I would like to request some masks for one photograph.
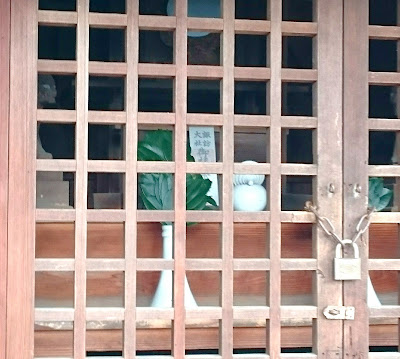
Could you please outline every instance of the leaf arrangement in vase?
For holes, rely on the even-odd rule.
[[[151,210],[171,210],[173,206],[173,185],[172,174],[168,173],[141,173],[138,180],[139,190],[139,194],[145,208]],[[172,149],[173,147],[172,136],[172,132],[167,130],[157,130],[153,131],[148,131],[144,138],[138,144],[138,161],[173,161]],[[211,186],[211,181],[207,179],[203,178],[201,174],[186,174],[186,210],[192,210],[215,209],[217,205],[213,198],[207,194]],[[187,147],[187,162],[194,162],[189,144]]]

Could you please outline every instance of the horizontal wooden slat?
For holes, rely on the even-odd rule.
[[[137,213],[137,218],[138,222],[173,222],[174,220],[174,211],[142,210],[138,210]]]
[[[173,173],[175,170],[175,163],[173,162],[150,161],[149,161],[139,161],[137,167],[137,171],[140,173]]]
[[[400,166],[398,165],[369,165],[368,168],[368,175],[370,176],[391,177],[395,176],[398,177],[400,176]]]
[[[235,67],[234,70],[234,74],[235,80],[244,81],[256,81],[254,80],[264,81],[269,80],[271,76],[271,72],[269,68],[259,67]]]
[[[223,68],[220,66],[216,66],[196,65],[188,65],[187,75],[189,79],[222,79],[223,75]]]
[[[35,271],[74,271],[75,260],[73,259],[63,259],[65,258],[52,259],[48,258],[50,259],[35,259]]]
[[[74,320],[74,309],[72,308],[35,308],[35,321],[40,322],[55,322],[62,321],[66,322],[67,321],[69,322]]]
[[[271,121],[270,116],[264,115],[235,115],[234,118],[234,122],[235,126],[240,127],[262,127],[266,128],[271,126],[270,125]]]
[[[234,320],[250,320],[254,319],[259,320],[265,318],[265,319],[269,318],[269,307],[265,306],[234,306],[233,309],[233,314]]]
[[[138,271],[154,271],[169,270],[173,270],[174,266],[174,264],[173,260],[169,260],[158,258],[153,258],[149,259],[145,258],[138,258],[136,263],[136,267]]]
[[[89,111],[88,114],[88,122],[92,124],[125,124],[126,122],[126,112],[122,111]]]
[[[86,320],[89,321],[113,321],[118,320],[122,321],[124,318],[124,308],[102,307],[98,307],[94,308],[86,308]]]
[[[38,60],[37,66],[38,70],[38,73],[61,74],[76,74],[77,70],[77,62],[72,60],[45,60],[41,59],[43,60]]]
[[[270,260],[268,259],[253,258],[249,259],[234,259],[233,262],[233,266],[234,270],[239,271],[268,271],[270,268]]]
[[[302,258],[292,259],[282,258],[281,261],[281,270],[293,270],[291,271],[300,270],[317,270],[317,260],[315,259],[306,259]],[[311,237],[310,240],[311,242]]]
[[[124,222],[126,217],[126,214],[124,210],[110,209],[100,209],[102,210],[95,209],[91,209],[87,211],[87,221],[90,222],[98,222],[113,223]]]
[[[74,222],[76,217],[76,213],[75,210],[71,209],[36,209],[36,221],[39,222]]]
[[[193,30],[199,31],[218,32],[222,32],[223,28],[223,20],[220,18],[198,18],[190,17],[187,19],[187,23],[188,31]]]
[[[125,28],[127,25],[127,15],[125,14],[119,14],[97,13],[89,13],[89,24],[91,27],[108,28]]]
[[[232,357],[234,359],[268,359],[271,357],[267,354],[262,354],[259,353],[255,354],[233,354]],[[279,356],[282,357],[282,354]]]
[[[70,172],[75,172],[76,170],[76,160],[53,159],[37,159],[36,162],[36,170],[39,171],[50,171],[55,172],[53,171]]]
[[[369,25],[368,30],[369,37],[375,39],[397,40],[400,39],[400,27],[396,26],[385,26],[373,25]]]
[[[186,219],[188,222],[201,223],[218,223],[222,222],[222,215],[223,215],[221,211],[215,211],[206,210],[202,211],[187,211],[186,214]]]
[[[176,17],[174,16],[164,16],[144,15],[139,15],[139,26],[140,30],[144,29],[149,30],[174,30],[176,27]]]
[[[76,25],[77,23],[77,12],[61,11],[39,10],[38,13],[38,21],[40,25],[49,25],[47,26],[55,25],[59,25],[57,26],[63,25],[67,26],[68,25]]]
[[[317,357],[317,355],[312,353],[306,353],[302,354],[298,353],[283,353],[279,356],[283,359],[316,359]]]
[[[86,260],[86,267],[87,271],[124,271],[125,269],[125,260],[123,259],[115,259],[103,258],[99,259],[97,258],[95,259],[91,258]]]
[[[400,271],[400,259],[369,259],[368,262],[368,269],[371,270],[383,270],[396,271]]]
[[[292,306],[281,306],[281,318],[284,319],[291,319],[312,318],[317,318],[317,307],[315,306],[311,306],[296,305]]]
[[[155,320],[159,321],[168,320],[172,320],[174,315],[174,311],[173,308],[161,308],[151,307],[153,308],[145,307],[137,307],[136,310],[136,317],[138,321],[149,320]]]
[[[126,76],[127,72],[127,64],[122,62],[106,62],[90,61],[89,64],[89,75],[113,76],[117,76],[119,77]]]
[[[236,163],[235,162],[233,172],[234,170],[234,174],[269,174],[270,172],[270,164],[265,163],[250,163],[252,164],[246,163]]]
[[[312,164],[301,164],[283,163],[281,166],[281,171],[282,175],[298,175],[313,176],[317,175],[317,166]]]
[[[239,19],[235,19],[234,24],[235,30],[235,34],[266,34],[270,33],[271,25],[270,21],[264,20],[255,20]]]
[[[376,352],[372,352],[368,353],[368,358],[371,359],[400,359],[400,353],[392,352],[386,352],[382,353]]]
[[[222,126],[223,124],[224,118],[223,120],[223,115],[219,114],[187,114],[187,118],[186,121],[187,125],[200,126],[211,126],[213,127],[218,126]]]
[[[109,173],[122,173],[126,171],[126,162],[121,160],[122,161],[116,160],[89,160],[87,164],[88,172]]]
[[[307,36],[307,35],[312,36],[317,34],[318,26],[318,24],[313,22],[297,22],[283,21],[282,24],[282,35],[285,36],[294,35],[294,36],[298,35],[302,35]]]
[[[74,271],[75,259],[69,259],[59,258],[55,259],[47,258],[45,259],[41,258],[39,259],[35,259],[35,271]],[[87,259],[86,264],[88,271],[125,271],[125,261],[122,259],[113,259],[103,258],[101,259]]]
[[[270,212],[268,211],[254,212],[246,212],[234,211],[233,216],[233,221],[236,223],[246,223],[269,222],[270,220]]]
[[[175,77],[176,73],[176,65],[172,64],[158,64],[140,63],[138,66],[138,72],[139,76],[143,77],[160,78],[168,78]]]
[[[186,167],[186,172],[194,174],[194,173],[213,174],[222,174],[223,172],[223,165],[222,163],[214,162],[187,162]]]
[[[371,214],[371,223],[400,223],[400,212],[376,212]]]
[[[160,126],[167,125],[174,125],[175,123],[175,113],[151,112],[139,112],[138,115],[138,123],[141,124],[145,124],[150,126],[150,125],[156,128],[160,128]]]
[[[185,263],[185,267],[187,271],[197,271],[206,270],[221,271],[222,269],[222,260],[220,259],[199,259],[195,258],[197,259],[186,259]]]
[[[205,321],[209,322],[221,319],[222,315],[222,307],[213,307],[212,306],[208,307],[186,308],[186,326],[189,327],[196,327],[196,326],[200,327]],[[210,327],[214,323],[209,323]]]
[[[400,83],[400,73],[396,72],[369,72],[368,75],[368,80],[370,85],[399,85]]]
[[[58,123],[75,123],[76,121],[76,111],[74,110],[58,110],[42,109],[38,109],[37,112],[37,121],[39,122]]]
[[[318,73],[316,69],[292,69],[286,68],[281,70],[282,80],[284,82],[313,82],[317,81]]]
[[[318,121],[316,117],[312,117],[290,116],[282,116],[281,119],[281,127],[283,128],[287,128],[312,129],[317,128],[318,124]]]
[[[396,306],[384,305],[386,306],[379,307],[369,308],[369,312],[370,318],[399,318],[400,316],[400,306]]]
[[[293,223],[315,223],[315,218],[314,214],[309,212],[303,211],[283,211],[285,212],[281,212],[281,220],[282,222]]]
[[[376,130],[395,131],[400,131],[400,120],[398,119],[378,119],[373,118],[369,119],[369,129],[372,130]]]

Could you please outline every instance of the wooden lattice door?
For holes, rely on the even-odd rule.
[[[9,221],[13,237],[9,242],[9,263],[7,351],[9,357],[55,357],[82,358],[96,354],[128,358],[141,355],[229,357],[288,358],[342,357],[343,321],[326,319],[322,311],[329,305],[342,305],[342,282],[333,280],[332,264],[336,244],[316,225],[315,216],[303,210],[305,200],[313,200],[321,215],[329,217],[338,233],[342,232],[343,177],[342,138],[343,3],[335,0],[260,1],[218,0],[205,2],[167,1],[38,1],[12,1],[11,54],[10,158],[16,158],[16,165],[10,169]],[[254,212],[234,210],[234,175],[265,175],[266,208]],[[207,210],[187,210],[188,175],[210,174],[218,194],[218,207]],[[138,158],[138,146],[149,135],[161,134],[172,139],[168,152],[173,156],[162,161],[143,161]],[[140,188],[144,178],[157,177],[160,185],[174,189],[162,210],[148,210]],[[173,308],[150,306],[161,272],[173,270]],[[215,162],[187,161],[187,143],[204,153],[208,136],[214,136]],[[161,258],[161,223],[173,223],[173,259]],[[185,277],[189,283],[197,305],[184,308]],[[19,328],[23,340],[15,334],[14,323],[23,321]],[[253,159],[259,163],[241,163]]]

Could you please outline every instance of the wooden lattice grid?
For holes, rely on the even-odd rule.
[[[268,340],[265,357],[276,357],[281,350],[281,325],[285,320],[306,319],[314,321],[313,344],[315,353],[341,341],[341,323],[326,323],[320,316],[321,310],[329,303],[341,300],[341,283],[331,281],[332,246],[318,228],[314,232],[313,259],[281,259],[282,223],[314,223],[313,215],[303,212],[281,210],[281,181],[283,175],[304,175],[314,177],[314,200],[329,214],[339,232],[341,225],[341,163],[330,161],[341,156],[341,100],[341,65],[337,60],[343,49],[338,33],[342,24],[329,22],[331,18],[341,19],[341,2],[319,0],[315,7],[317,21],[311,23],[281,22],[282,4],[278,0],[270,2],[269,20],[234,20],[234,1],[223,0],[223,19],[187,18],[187,2],[177,0],[176,17],[138,15],[138,1],[127,1],[127,14],[111,14],[89,13],[89,0],[77,0],[77,12],[38,11],[38,24],[77,27],[77,61],[37,60],[37,73],[76,74],[76,110],[37,110],[37,122],[74,123],[76,127],[76,152],[74,160],[36,160],[36,171],[66,171],[75,173],[75,209],[56,210],[36,209],[36,222],[75,222],[75,259],[35,259],[35,271],[75,271],[74,309],[35,309],[35,321],[74,321],[74,358],[84,358],[86,354],[86,321],[113,319],[123,321],[123,352],[125,358],[134,357],[137,347],[136,322],[151,319],[173,321],[172,355],[182,358],[185,352],[185,321],[200,319],[220,321],[220,356],[228,358],[233,354],[233,331],[235,320],[263,320],[267,323]],[[136,239],[138,222],[152,222],[157,221],[174,221],[175,244],[173,265],[175,282],[174,309],[136,308],[136,275],[139,270],[172,268],[168,260],[137,259]],[[173,172],[175,179],[175,210],[162,212],[137,210],[137,172]],[[232,178],[234,173],[261,173],[269,176],[269,211],[254,213],[234,212],[232,208]],[[183,304],[183,283],[185,271],[193,269],[221,271],[221,306],[185,310]],[[86,271],[125,271],[124,308],[86,308]],[[125,259],[86,259],[87,224],[92,222],[125,222]],[[121,210],[87,210],[87,178],[89,172],[125,173],[125,208]],[[185,173],[216,173],[222,176],[222,211],[185,212]],[[109,124],[124,124],[126,129],[126,155],[123,161],[88,161],[88,123]],[[141,163],[136,160],[138,130],[141,125],[173,126],[175,135],[175,161],[171,163]],[[88,111],[88,74],[126,77],[126,108],[124,112]],[[186,221],[221,223],[222,254],[220,259],[185,259]],[[218,163],[186,163],[186,132],[189,125],[220,126],[222,134],[222,161]],[[240,222],[269,223],[269,260],[233,259],[233,225]],[[126,29],[126,63],[105,63],[88,61],[89,26]],[[175,113],[138,113],[138,77],[175,78]],[[234,129],[241,126],[269,131],[269,163],[245,165],[233,162]],[[175,64],[138,64],[138,29],[175,31]],[[233,307],[233,274],[235,270],[264,271],[269,273],[267,304],[261,307]],[[222,79],[221,114],[187,114],[187,78]],[[222,33],[222,66],[203,66],[187,65],[187,29]],[[234,115],[234,80],[261,80],[269,83],[269,115]],[[240,68],[234,66],[234,33],[269,35],[270,68]],[[282,69],[282,39],[283,35],[306,35],[318,38],[317,69]],[[319,154],[314,164],[299,164],[281,163],[282,149],[282,131],[289,128],[316,130],[314,152]],[[314,306],[281,306],[281,270],[293,271],[304,270],[314,272]],[[315,83],[314,116],[281,116],[282,82]],[[337,189],[335,201],[329,201],[319,189],[327,187],[332,181]],[[298,358],[315,358],[316,354],[298,354]],[[337,74],[339,80],[332,84],[332,74]],[[335,336],[328,338],[326,332],[336,332]],[[325,276],[316,275],[320,270]]]

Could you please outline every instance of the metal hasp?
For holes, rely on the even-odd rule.
[[[357,244],[350,240],[343,240],[343,244],[339,243],[336,247],[336,255],[334,259],[334,280],[361,280],[361,260],[359,256],[359,250]],[[353,257],[343,257],[343,247],[347,244],[351,245],[353,249]]]
[[[328,319],[343,320],[354,320],[355,314],[355,308],[351,306],[327,306],[323,311],[324,316]]]

